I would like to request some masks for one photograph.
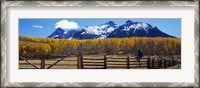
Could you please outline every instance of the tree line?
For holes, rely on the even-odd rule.
[[[38,38],[27,36],[20,36],[19,39],[19,52],[21,55],[25,55],[27,53],[39,53],[58,54],[66,54],[77,48],[81,43],[83,47],[84,54],[136,54],[138,49],[142,49],[145,55],[179,55],[181,52],[181,39],[179,38],[173,38],[153,37],[140,37],[120,38],[110,38],[102,39],[82,40],[78,40],[74,39],[70,40],[62,39],[40,38]]]

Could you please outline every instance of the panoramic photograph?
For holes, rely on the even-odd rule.
[[[26,19],[24,18],[19,20],[19,64],[18,68],[21,69],[181,69],[181,19],[171,18],[62,18],[64,19],[56,18],[43,19],[41,18],[28,18]]]

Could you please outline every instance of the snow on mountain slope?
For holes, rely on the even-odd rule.
[[[49,38],[57,38],[74,39],[72,38],[81,39],[88,39],[105,38],[115,38],[132,37],[175,37],[170,35],[169,35],[161,31],[158,28],[147,23],[141,22],[134,22],[130,20],[128,20],[123,24],[119,26],[112,21],[110,21],[106,23],[94,26],[86,26],[82,28],[77,30],[78,29],[70,30],[66,31],[60,28],[56,29],[56,31],[52,33],[52,34],[47,37]]]
[[[134,22],[129,20],[127,21],[126,22],[126,23],[120,26],[111,33],[110,34],[107,38],[111,38],[116,37],[120,38],[127,37],[175,37],[170,35],[169,35],[161,31],[156,27],[154,27],[147,23],[141,22]]]
[[[82,29],[85,31],[80,34],[90,34],[99,36],[99,38],[106,38],[113,30],[114,32],[114,29],[118,27],[113,21],[111,21],[107,22],[107,23],[95,26],[87,26]]]

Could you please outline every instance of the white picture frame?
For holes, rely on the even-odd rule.
[[[2,60],[1,67],[1,83],[2,83],[1,87],[55,87],[59,86],[66,87],[188,87],[190,86],[199,87],[199,61],[198,63],[199,55],[199,5],[199,1],[191,1],[193,2],[185,1],[63,1],[59,2],[55,1],[2,1],[1,16],[2,17],[1,22],[1,30],[2,28],[1,35],[1,56]],[[75,6],[82,7],[94,7],[95,10],[95,7],[107,7],[105,6],[112,7],[133,7],[137,8],[146,6],[147,7],[171,7],[169,8],[178,7],[185,7],[187,10],[187,7],[193,7],[194,13],[194,20],[193,18],[194,24],[194,36],[194,48],[194,58],[190,58],[194,60],[194,62],[193,66],[194,66],[193,70],[192,70],[194,74],[192,79],[194,79],[193,82],[189,82],[185,81],[181,82],[154,82],[150,81],[146,82],[140,82],[120,81],[107,82],[105,81],[96,81],[92,82],[91,80],[87,82],[87,81],[83,82],[79,81],[75,82],[71,81],[59,82],[60,81],[54,82],[47,82],[41,81],[35,82],[37,81],[29,82],[29,83],[21,81],[15,82],[11,82],[7,80],[10,79],[9,74],[11,74],[8,67],[9,67],[8,63],[10,61],[8,57],[12,54],[7,51],[10,46],[9,47],[8,41],[10,41],[7,35],[9,31],[9,25],[8,27],[9,21],[9,7],[15,7],[13,8],[22,7],[26,7],[28,8],[32,6],[33,7],[39,7],[43,6],[46,7],[53,8],[57,6],[62,7],[77,7]],[[52,72],[53,70],[49,71]],[[112,71],[115,72],[117,71]]]

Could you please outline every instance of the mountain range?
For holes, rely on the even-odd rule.
[[[64,29],[58,28],[51,34],[46,38],[57,38],[74,39],[72,38],[81,39],[88,39],[105,38],[116,38],[133,37],[170,37],[175,38],[174,36],[167,34],[163,32],[158,28],[147,23],[141,22],[134,22],[130,20],[129,20],[124,23],[125,24],[119,25],[117,24],[112,21],[110,21],[106,23],[94,26],[86,26],[79,29],[74,29],[66,31]]]

